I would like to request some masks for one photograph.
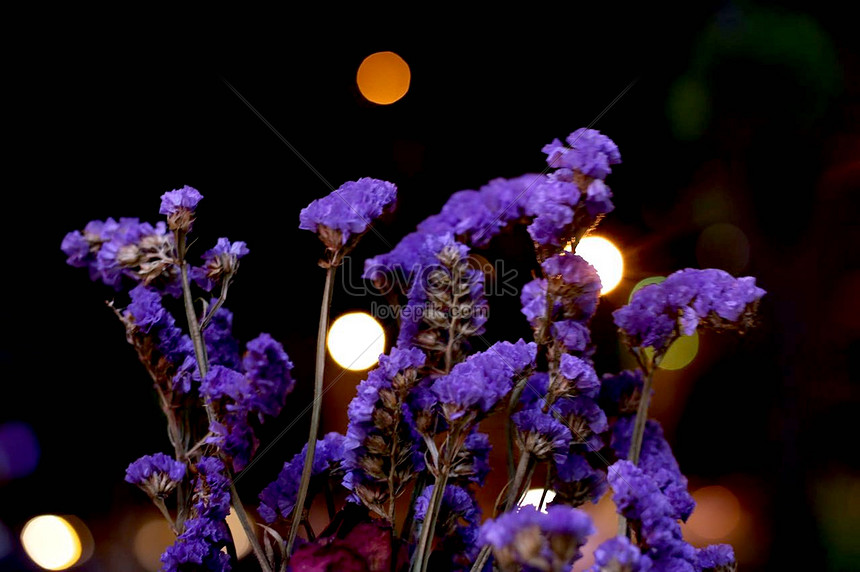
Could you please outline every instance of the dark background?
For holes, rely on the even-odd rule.
[[[243,343],[265,330],[281,341],[293,360],[298,385],[281,417],[268,423],[262,442],[271,442],[310,401],[315,335],[324,272],[315,265],[322,249],[314,236],[297,228],[299,209],[332,190],[305,163],[333,186],[368,175],[398,185],[398,213],[377,228],[392,246],[425,217],[438,211],[451,193],[545,168],[542,145],[590,123],[617,142],[624,160],[608,178],[617,207],[598,228],[626,254],[626,280],[602,302],[594,324],[600,374],[623,367],[610,317],[639,279],[688,267],[719,266],[739,275],[753,275],[768,292],[761,306],[761,326],[742,339],[704,334],[700,356],[687,369],[658,378],[653,414],[662,421],[690,486],[721,484],[736,493],[744,512],[744,538],[733,538],[743,569],[850,569],[860,557],[852,532],[860,528],[860,470],[856,454],[858,390],[853,354],[860,348],[858,243],[860,207],[860,70],[850,17],[827,5],[701,4],[696,10],[566,9],[542,6],[497,20],[449,14],[417,14],[396,23],[339,13],[337,25],[323,14],[283,20],[276,14],[218,14],[218,26],[189,20],[132,32],[127,21],[99,27],[84,15],[55,15],[54,23],[27,25],[8,62],[5,114],[8,163],[2,319],[0,423],[25,424],[37,438],[40,454],[33,470],[0,480],[0,569],[30,570],[16,539],[25,521],[40,513],[74,514],[85,522],[95,538],[95,553],[80,570],[138,570],[130,548],[141,516],[155,514],[141,492],[122,481],[128,462],[168,447],[163,421],[146,375],[105,303],[114,293],[66,264],[59,246],[64,235],[94,219],[129,215],[156,222],[160,194],[187,184],[203,192],[196,230],[200,253],[221,236],[247,241],[249,249],[227,305],[235,312],[234,332]],[[364,56],[380,50],[394,50],[408,62],[413,77],[408,95],[389,107],[367,103],[356,89],[355,73]],[[307,420],[304,416],[239,483],[248,505],[306,439]],[[529,335],[515,297],[492,297],[488,341]],[[519,286],[528,279],[528,244],[522,233],[496,240],[481,254],[519,269]],[[344,430],[344,410],[362,373],[348,373],[327,396],[324,430]],[[732,223],[749,243],[748,261],[734,255],[736,243],[705,249],[700,235],[712,223]],[[367,308],[374,298],[335,294],[334,313]],[[390,249],[370,233],[354,254],[359,261]],[[227,86],[228,81],[285,140],[287,145]]]

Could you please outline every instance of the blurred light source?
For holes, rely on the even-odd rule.
[[[410,84],[411,74],[409,66],[398,54],[388,51],[373,53],[364,59],[360,65],[357,74],[356,79],[359,90],[366,99],[374,103],[385,105],[393,103],[400,99],[407,93]]]
[[[547,505],[553,500],[556,495],[556,492],[548,489],[544,498],[544,488],[536,488],[534,489],[529,489],[520,502],[518,506],[532,505],[536,508],[540,505],[541,512],[546,512]],[[542,497],[544,502],[540,504]]]
[[[741,520],[741,508],[739,500],[728,488],[718,485],[701,487],[692,493],[696,506],[686,525],[695,535],[708,540],[716,540],[723,539],[735,530]]]
[[[748,264],[750,252],[750,244],[744,232],[735,225],[723,222],[710,225],[701,232],[696,245],[696,257],[701,268],[719,268],[731,274],[736,275],[743,271]]]
[[[79,536],[72,525],[67,520],[55,515],[43,515],[34,518],[27,522],[21,533],[21,541],[27,555],[39,566],[48,570],[65,570],[78,562],[82,553],[82,548]]]
[[[238,559],[245,557],[251,550],[250,542],[238,518],[231,508],[226,520],[233,539]]]
[[[365,312],[353,312],[341,316],[334,321],[330,327],[327,339],[327,346],[331,356],[338,364],[347,369],[356,371],[368,369],[377,363],[379,355],[385,351],[385,335],[384,330],[377,320]]]
[[[575,252],[595,268],[600,278],[602,287],[601,295],[607,294],[619,284],[623,276],[623,257],[619,249],[608,239],[598,236],[585,236],[577,245]],[[570,252],[570,244],[564,249]]]
[[[699,338],[698,331],[694,331],[691,336],[682,336],[673,343],[666,352],[658,367],[665,370],[678,370],[684,368],[692,362],[698,353],[699,345]]]
[[[632,289],[629,296],[628,301],[632,300],[633,295],[639,290],[646,286],[653,284],[657,284],[665,280],[667,278],[663,276],[652,276],[639,281]]]
[[[28,475],[34,471],[38,463],[40,452],[39,444],[36,436],[30,425],[19,421],[10,421],[0,425],[0,481],[23,477]]]
[[[175,541],[175,537],[168,524],[163,518],[153,518],[143,523],[135,534],[133,545],[133,551],[136,559],[141,566],[151,572],[158,572],[162,566],[160,559],[162,553]]]

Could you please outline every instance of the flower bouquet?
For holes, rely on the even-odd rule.
[[[742,332],[755,324],[757,305],[764,293],[752,277],[737,278],[717,269],[683,269],[636,292],[629,303],[612,313],[621,339],[636,361],[634,370],[596,372],[590,326],[598,305],[602,282],[594,268],[574,250],[614,207],[606,178],[622,159],[615,143],[595,129],[580,129],[545,146],[547,168],[512,179],[493,179],[478,190],[454,192],[439,213],[429,216],[389,252],[364,260],[364,276],[400,306],[397,340],[356,387],[345,432],[319,435],[327,334],[336,273],[377,219],[395,209],[398,191],[393,183],[366,177],[347,183],[299,212],[299,228],[316,233],[324,247],[320,265],[325,271],[308,442],[252,501],[240,499],[234,480],[258,458],[260,426],[279,416],[294,385],[291,360],[281,343],[266,332],[242,345],[231,333],[233,315],[226,307],[228,290],[248,249],[245,243],[221,238],[197,260],[189,255],[200,192],[188,186],[162,194],[159,223],[151,224],[132,217],[91,222],[62,240],[67,260],[124,297],[109,303],[151,379],[165,418],[172,451],[144,456],[127,466],[126,481],[141,488],[165,517],[176,537],[161,557],[164,571],[229,570],[238,565],[235,544],[225,520],[232,509],[240,521],[261,571],[351,570],[423,572],[427,570],[571,570],[596,527],[581,506],[610,494],[619,514],[617,534],[595,548],[593,570],[603,572],[662,570],[728,571],[737,568],[730,545],[694,548],[682,538],[680,524],[694,511],[694,501],[659,423],[647,417],[654,373],[673,341],[702,329]],[[521,226],[532,240],[537,273],[521,290],[521,314],[531,327],[531,339],[488,341],[484,336],[488,312],[483,273],[469,262],[473,252]],[[491,506],[479,506],[475,492],[486,484],[491,447],[507,451],[507,481]],[[315,531],[308,514],[317,496],[324,497],[330,524]],[[546,475],[537,507],[521,503],[537,471]],[[504,416],[507,430],[495,435],[482,431],[482,423],[491,415]]]

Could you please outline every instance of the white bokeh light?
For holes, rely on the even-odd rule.
[[[328,351],[335,362],[347,369],[358,371],[368,369],[377,363],[379,355],[385,351],[385,336],[384,329],[376,319],[364,312],[353,312],[341,316],[332,323],[329,330],[327,341]]]
[[[42,515],[34,518],[27,522],[21,533],[21,541],[25,551],[32,561],[43,569],[52,570],[64,570],[74,565],[81,558],[82,548],[80,538],[71,524],[63,518],[53,515]]]
[[[541,506],[541,512],[546,512],[547,506],[554,498],[557,494],[551,490],[546,490],[546,496],[544,497],[544,488],[536,488],[534,489],[529,489],[525,494],[519,505],[520,506],[531,505],[537,508],[543,497],[543,503]]]
[[[608,239],[598,236],[587,236],[579,241],[575,253],[584,259],[595,268],[601,280],[602,287],[600,295],[605,295],[614,289],[620,282],[623,276],[624,268],[623,257],[619,249]],[[564,249],[570,251],[570,245]]]

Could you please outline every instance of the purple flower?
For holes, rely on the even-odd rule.
[[[525,409],[514,414],[511,418],[518,429],[518,441],[523,451],[529,453],[542,460],[552,457],[558,462],[562,462],[568,453],[571,441],[571,430],[551,415],[538,409]]]
[[[540,245],[546,245],[563,246],[570,238],[573,232],[577,204],[580,198],[580,193],[576,183],[551,178],[547,178],[538,183],[530,198],[526,211],[534,217],[527,229],[532,239]]]
[[[207,355],[210,365],[219,365],[237,370],[241,367],[239,343],[232,334],[233,313],[223,306],[216,311],[203,333],[207,351]],[[214,299],[210,304],[214,303]]]
[[[374,220],[393,207],[396,199],[396,186],[389,182],[366,177],[355,181],[346,182],[342,186],[325,197],[312,202],[300,212],[300,223],[299,228],[317,233],[328,247],[336,249],[347,243],[350,237],[364,233]]]
[[[285,403],[286,395],[295,385],[289,373],[293,366],[282,346],[265,332],[247,344],[242,363],[244,373],[231,368],[214,364],[200,384],[200,392],[210,406],[214,407],[218,419],[209,426],[213,435],[208,442],[218,445],[232,460],[234,470],[241,470],[248,463],[258,444],[249,417],[253,415],[262,423],[266,415],[273,417],[278,415]]]
[[[546,570],[553,569],[570,569],[570,564],[581,557],[580,548],[595,530],[590,518],[586,513],[572,507],[561,505],[549,507],[546,513],[538,512],[534,507],[529,505],[510,512],[503,513],[495,519],[489,519],[480,527],[478,545],[490,545],[502,569],[525,566]]]
[[[206,251],[202,257],[204,266],[191,268],[190,276],[201,288],[207,291],[211,291],[215,285],[221,283],[226,277],[231,276],[238,270],[239,260],[249,253],[246,243],[242,241],[230,242],[226,237],[222,237],[217,240],[216,246]]]
[[[520,296],[522,307],[522,312],[526,317],[530,324],[534,326],[541,320],[546,319],[547,297],[547,279],[534,279],[524,285]]]
[[[483,352],[471,355],[464,361],[454,366],[448,375],[438,378],[433,384],[431,389],[441,403],[444,416],[449,422],[463,416],[467,410],[473,410],[479,417],[488,413],[512,388],[514,378],[533,366],[537,348],[534,342],[528,343],[520,340],[514,344],[507,342],[498,342]]]
[[[594,398],[599,394],[600,382],[591,362],[569,354],[562,354],[559,364],[559,372],[569,383],[569,387],[563,394],[571,397],[580,396]]]
[[[345,471],[344,486],[352,491],[350,501],[366,503],[372,510],[383,512],[380,508],[390,494],[386,481],[380,485],[383,467],[398,465],[396,485],[398,489],[425,465],[418,445],[421,441],[412,412],[404,399],[418,381],[417,370],[426,361],[423,352],[414,348],[406,350],[394,347],[389,354],[380,356],[379,365],[357,386],[357,394],[347,408],[349,423],[344,446],[343,465]]]
[[[565,147],[558,139],[543,147],[543,152],[547,154],[547,161],[550,166],[556,168],[568,168],[578,171],[587,176],[599,179],[605,178],[611,171],[610,165],[620,163],[621,159],[617,145],[610,139],[595,129],[579,128],[566,138],[569,147]]]
[[[226,572],[230,570],[229,557],[220,551],[230,537],[225,520],[230,510],[230,482],[224,474],[225,467],[219,459],[212,457],[204,457],[196,464],[198,476],[195,480],[194,504],[192,508],[194,516],[186,521],[184,530],[177,538],[176,542],[163,553],[161,559],[165,572],[179,572],[189,569],[189,565],[197,565],[194,569],[200,569]]]
[[[162,453],[143,456],[129,465],[126,470],[125,481],[139,486],[152,497],[163,497],[173,490],[178,483],[184,478],[186,467],[184,463],[175,460],[171,457]]]
[[[691,335],[700,325],[718,329],[743,329],[748,326],[765,291],[755,286],[755,279],[751,277],[735,278],[722,270],[712,269],[699,270],[687,268],[674,273],[661,283],[648,285],[635,293],[629,304],[615,311],[613,315],[616,324],[621,330],[632,347],[652,347],[659,352],[663,352],[677,335]]]
[[[552,337],[561,342],[568,351],[575,352],[585,352],[591,342],[590,333],[587,327],[579,321],[573,320],[561,320],[553,323],[551,329]]]
[[[204,197],[195,189],[187,185],[179,189],[170,191],[163,194],[161,198],[161,205],[158,213],[167,216],[168,227],[172,230],[179,230],[183,232],[190,232],[194,219],[194,212],[199,202]]]
[[[606,416],[595,400],[584,396],[579,396],[573,398],[563,397],[555,401],[552,405],[552,411],[565,420],[573,435],[573,444],[584,444],[589,450],[597,450],[602,447],[602,439],[598,436],[609,428]]]
[[[730,545],[724,544],[711,545],[696,550],[696,569],[705,572],[733,572],[736,568],[736,563],[733,549]]]
[[[306,443],[301,452],[297,454],[289,461],[285,463],[276,480],[266,486],[260,494],[259,514],[268,523],[274,522],[280,516],[287,520],[294,507],[299,488],[307,450]],[[325,435],[323,439],[317,441],[312,468],[312,477],[328,478],[330,474],[339,470],[344,453],[345,437],[338,433],[332,432]]]
[[[171,216],[182,210],[194,211],[200,201],[203,197],[198,190],[186,185],[181,188],[166,192],[161,197],[161,205],[159,210],[159,214]]]
[[[294,367],[282,345],[267,333],[261,333],[258,337],[248,342],[242,361],[249,387],[242,400],[242,406],[251,412],[257,413],[261,421],[264,414],[273,417],[277,416],[285,404],[287,394],[293,390],[295,383],[290,374]]]
[[[647,555],[654,563],[656,569],[670,569],[668,565],[693,568],[691,563],[695,557],[695,549],[683,540],[678,520],[674,517],[675,509],[651,477],[628,461],[620,460],[610,466],[608,478],[614,493],[613,498],[619,512],[630,520],[639,522],[642,540],[649,548]]]
[[[648,557],[641,554],[640,549],[625,536],[617,536],[609,539],[600,544],[595,550],[594,554],[595,564],[588,572],[646,572],[652,569],[652,562]]]
[[[555,480],[553,486],[557,493],[555,502],[563,502],[577,506],[589,501],[597,503],[606,491],[608,487],[606,473],[591,466],[585,457],[579,454],[570,454],[561,463],[557,463],[555,467]]]
[[[685,522],[695,508],[695,502],[688,491],[688,481],[682,473],[669,445],[665,439],[660,425],[657,421],[650,420],[646,423],[638,467],[653,480],[673,508],[672,516]],[[619,459],[626,459],[628,455],[634,420],[632,416],[618,418],[612,427],[611,446]]]
[[[600,385],[599,404],[609,416],[636,413],[643,386],[642,370],[625,370],[615,375],[605,374]]]

